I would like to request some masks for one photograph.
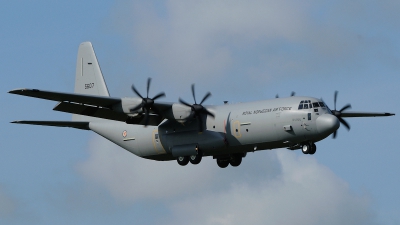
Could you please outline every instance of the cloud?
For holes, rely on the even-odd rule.
[[[3,186],[0,186],[0,218],[2,218],[2,219],[15,217],[17,211],[18,205],[16,200],[9,195],[7,193]]]
[[[91,156],[88,160],[77,165],[77,170],[85,177],[89,180],[99,184],[105,186],[117,200],[133,202],[142,199],[163,199],[202,190],[212,177],[213,166],[208,166],[201,169],[194,167],[188,167],[185,171],[174,162],[158,162],[139,158],[104,139],[95,138],[90,141],[89,151]]]
[[[264,151],[248,154],[239,168],[220,169],[210,157],[204,158],[202,162],[198,165],[179,166],[175,161],[167,162],[158,162],[139,158],[106,140],[95,137],[90,141],[89,154],[89,159],[77,165],[77,169],[87,182],[106,188],[116,201],[125,204],[134,204],[148,200],[160,202],[170,211],[167,218],[157,218],[164,223],[171,224],[183,223],[196,224],[266,224],[374,224],[374,213],[371,208],[369,197],[357,194],[351,191],[347,183],[338,177],[328,168],[320,164],[311,156],[299,156],[295,153],[286,150]]]
[[[373,215],[369,207],[369,199],[364,196],[358,196],[351,192],[345,182],[336,176],[327,168],[319,164],[313,159],[305,156],[299,157],[289,152],[278,152],[278,160],[282,166],[282,173],[275,179],[265,181],[257,185],[250,183],[236,183],[230,188],[222,192],[204,193],[173,204],[172,210],[175,217],[170,224],[175,224],[192,220],[191,224],[317,224],[373,224]]]
[[[159,2],[139,1],[132,3],[120,2],[114,9],[114,26],[129,42],[138,56],[139,64],[146,64],[166,81],[188,84],[192,82],[202,82],[209,85],[209,80],[213,80],[215,84],[234,78],[238,86],[250,81],[253,83],[280,77],[305,76],[331,76],[344,70],[348,73],[361,67],[368,68],[372,60],[395,66],[399,60],[389,34],[377,39],[382,24],[393,24],[400,7],[391,1],[374,3],[339,1],[331,4],[313,0],[301,1],[254,0],[250,1],[170,1],[164,2],[160,7]],[[393,6],[389,11],[386,7],[386,3]],[[387,30],[395,32],[395,26]]]

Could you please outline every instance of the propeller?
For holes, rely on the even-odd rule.
[[[165,96],[165,94],[163,91],[152,98],[148,98],[151,81],[151,78],[148,78],[147,85],[147,94],[144,98],[134,86],[132,83],[132,89],[141,99],[142,97],[142,102],[138,105],[130,109],[130,112],[134,112],[140,109],[142,109],[143,110],[145,114],[144,125],[147,126],[149,122],[149,115],[151,108],[154,112],[155,110],[158,114],[158,110],[156,108],[152,108],[153,104],[154,106],[154,101],[157,99]]]
[[[203,130],[203,120],[202,116],[204,115],[208,115],[214,118],[215,117],[213,113],[210,112],[202,105],[204,101],[208,99],[211,95],[210,91],[209,93],[208,91],[199,104],[197,104],[195,94],[195,86],[193,83],[192,86],[191,86],[193,98],[195,103],[192,105],[179,98],[179,102],[182,104],[187,106],[191,108],[192,112],[194,113],[194,117],[196,117],[199,125],[199,131],[202,132]]]
[[[351,108],[351,105],[349,104],[347,104],[339,110],[336,110],[336,103],[337,99],[338,91],[335,91],[334,98],[334,110],[331,110],[333,115],[337,117],[341,124],[342,124],[348,129],[346,130],[350,130],[350,125],[342,118],[341,113],[346,110]],[[336,138],[337,134],[337,132],[336,130],[333,134],[333,138]]]

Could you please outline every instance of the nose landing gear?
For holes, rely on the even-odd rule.
[[[308,143],[304,143],[302,147],[302,151],[304,154],[308,154],[312,155],[315,154],[315,153],[317,149],[316,145],[314,143],[310,142]]]

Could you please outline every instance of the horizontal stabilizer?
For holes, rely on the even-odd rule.
[[[89,122],[84,122],[66,121],[14,121],[10,123],[22,124],[39,125],[49,126],[64,127],[76,128],[77,129],[90,130],[89,127]]]
[[[113,105],[121,102],[121,98],[115,98],[104,96],[99,96],[79,94],[63,93],[60,92],[46,91],[35,89],[18,89],[16,90],[9,91],[9,93],[38,98],[63,102],[61,101],[73,102],[92,105],[104,107],[110,107]]]

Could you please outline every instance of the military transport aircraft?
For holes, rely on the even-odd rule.
[[[87,130],[91,130],[138,156],[149,159],[162,161],[167,160],[177,160],[178,164],[184,166],[190,162],[194,164],[201,163],[202,157],[209,156],[215,158],[219,167],[224,168],[228,166],[239,166],[247,152],[280,148],[287,148],[291,150],[301,149],[304,154],[314,154],[317,150],[315,143],[324,139],[330,135],[336,136],[340,123],[350,130],[349,124],[342,118],[349,117],[364,117],[391,116],[395,114],[388,113],[348,112],[350,104],[336,111],[337,91],[334,96],[334,111],[330,109],[320,98],[291,96],[286,98],[277,98],[254,102],[210,106],[202,104],[212,95],[208,92],[199,103],[196,99],[194,84],[192,86],[193,104],[180,99],[178,103],[170,103],[158,101],[166,94],[160,93],[151,98],[149,94],[151,79],[148,79],[146,95],[141,94],[132,84],[132,89],[138,97],[124,98],[115,98],[110,96],[91,43],[86,41],[80,45],[78,52],[74,93],[64,93],[34,89],[23,89],[13,90],[8,93],[50,100],[58,102],[54,110],[73,114],[72,121],[15,121],[11,123],[67,127]]]

